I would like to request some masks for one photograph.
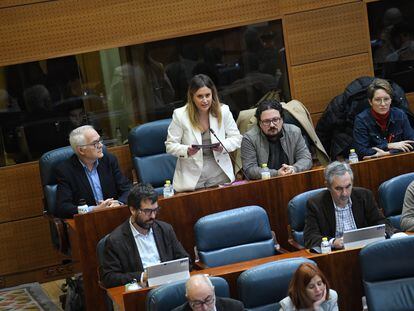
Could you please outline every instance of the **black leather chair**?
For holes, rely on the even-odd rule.
[[[149,183],[154,187],[158,194],[162,194],[163,186],[168,178],[172,182],[177,158],[166,153],[165,143],[167,136],[168,127],[171,122],[171,119],[164,119],[143,124],[132,129],[129,134],[128,138],[133,165],[136,172],[138,180],[143,183]]]
[[[62,162],[72,156],[74,152],[71,147],[63,147],[48,152],[42,155],[39,161],[40,176],[44,195],[44,215],[48,218],[50,227],[52,242],[55,248],[64,254],[70,256],[70,248],[66,225],[62,219],[54,217],[56,209],[56,203],[57,181],[55,174],[56,167]]]
[[[369,311],[397,310],[414,310],[414,266],[413,262],[414,254],[414,236],[408,236],[408,237],[385,240],[370,244],[363,248],[360,252],[360,262],[361,266],[363,283],[365,291],[367,304]]]
[[[303,263],[310,263],[316,265],[314,261],[303,258],[289,258],[260,265],[245,271],[238,277],[237,286],[240,300],[244,303],[245,310],[258,311],[270,311],[279,310],[280,306],[278,302],[288,295],[288,288],[292,277],[296,270]]]
[[[288,242],[293,246],[298,249],[304,249],[304,230],[305,222],[307,211],[306,206],[307,202],[310,197],[314,196],[327,188],[320,188],[318,189],[311,190],[300,194],[291,199],[288,204],[288,216],[289,224],[288,229],[289,237]]]
[[[163,285],[152,290],[148,293],[146,301],[146,311],[169,311],[185,303],[186,302],[185,291],[185,286],[186,280],[180,281]],[[229,296],[229,287],[226,280],[220,277],[209,277],[214,287],[216,296],[228,298]]]
[[[199,265],[206,267],[214,267],[274,255],[278,253],[273,233],[271,230],[267,214],[265,210],[258,206],[246,206],[209,215],[200,218],[194,226],[196,245],[196,257],[198,256],[200,262]]]
[[[391,223],[394,228],[401,230],[400,224],[403,205],[405,193],[408,186],[414,179],[414,173],[408,173],[401,175],[397,176],[386,181],[381,184],[378,191],[380,207],[383,209],[385,215]]]

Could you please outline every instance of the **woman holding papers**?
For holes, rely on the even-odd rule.
[[[235,178],[231,159],[228,153],[233,151],[240,147],[242,138],[228,106],[219,102],[217,90],[211,79],[207,75],[200,74],[193,77],[189,84],[187,95],[187,105],[174,110],[172,121],[168,129],[168,136],[165,143],[167,152],[178,158],[174,175],[173,184],[175,191],[191,191],[202,188],[210,187],[225,183],[234,181]]]

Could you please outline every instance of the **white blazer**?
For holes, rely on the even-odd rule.
[[[168,129],[168,135],[165,143],[167,152],[178,158],[175,170],[173,182],[173,187],[177,192],[186,191],[193,191],[201,175],[203,166],[203,154],[201,149],[194,155],[189,157],[187,153],[188,147],[194,144],[202,144],[202,136],[200,130],[192,127],[187,112],[187,104],[185,106],[175,109],[173,114],[172,121]],[[218,123],[218,119],[214,117],[210,114],[209,118],[210,126],[228,151],[231,152],[239,148],[241,144],[242,136],[239,131],[231,113],[227,105],[221,104],[222,122],[220,129]],[[213,151],[214,157],[217,163],[229,178],[233,182],[235,178],[232,163],[229,155],[223,148],[222,152]],[[214,143],[218,142],[214,135],[211,135],[211,142]]]

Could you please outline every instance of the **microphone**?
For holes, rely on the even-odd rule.
[[[227,149],[222,142],[218,137],[215,132],[212,128],[209,128],[209,130],[214,136],[223,148],[229,155],[231,159],[234,163],[238,170],[242,172],[242,174],[247,181],[251,181],[250,180],[245,173],[242,167],[240,167],[237,163],[237,162],[232,155]]]

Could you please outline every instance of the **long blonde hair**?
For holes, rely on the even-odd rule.
[[[194,95],[200,88],[205,87],[211,89],[212,93],[212,104],[209,111],[211,115],[217,118],[219,126],[221,128],[222,116],[220,107],[221,105],[218,98],[218,93],[216,88],[212,80],[206,75],[202,74],[198,74],[191,79],[187,93],[187,111],[191,125],[195,128],[202,130],[201,125],[199,121],[199,116],[197,107],[193,100]]]

